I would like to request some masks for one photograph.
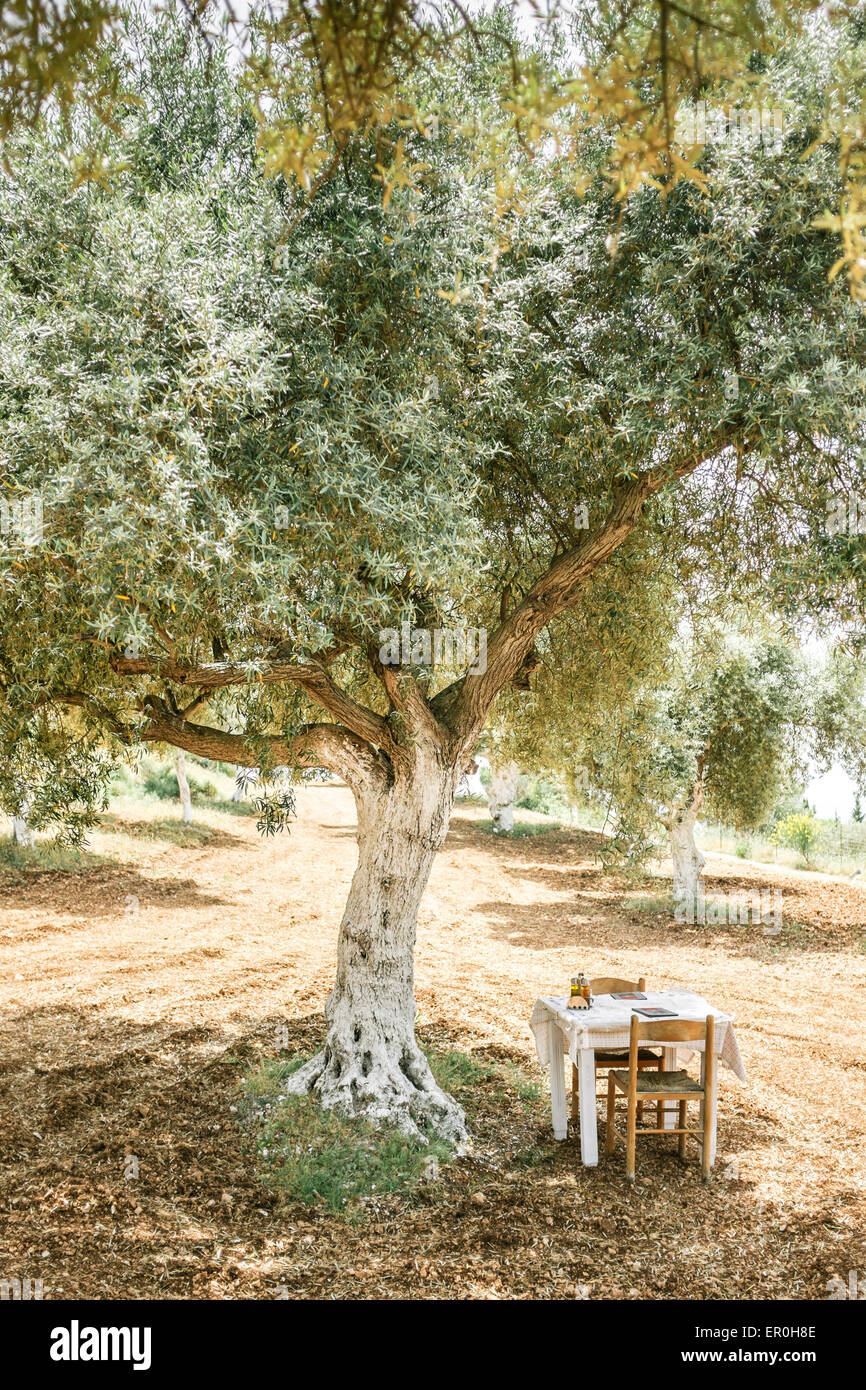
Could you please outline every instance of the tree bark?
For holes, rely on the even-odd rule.
[[[19,814],[12,817],[12,838],[14,843],[25,848],[34,848],[34,833],[29,824],[29,815],[30,807],[26,798],[19,803]]]
[[[179,790],[179,797],[182,810],[182,817],[183,823],[188,824],[192,822],[192,814],[191,793],[185,770],[185,756],[183,751],[177,751],[174,761]]]
[[[359,857],[339,932],[336,982],[326,1004],[328,1031],[324,1049],[289,1078],[288,1094],[313,1093],[323,1107],[362,1117],[375,1124],[388,1123],[410,1137],[425,1140],[435,1135],[461,1146],[466,1138],[465,1118],[459,1105],[439,1087],[415,1038],[414,953],[418,909],[436,853],[445,839],[458,777],[436,746],[416,733],[410,766],[399,765],[391,786],[374,782],[357,796]]]
[[[693,914],[699,901],[703,899],[702,869],[705,863],[705,857],[696,845],[694,834],[695,824],[703,804],[703,786],[698,782],[691,790],[683,804],[673,812],[668,822],[671,844],[671,855],[673,867],[673,895]]]
[[[488,788],[488,802],[491,818],[497,832],[513,831],[515,807],[518,794],[520,775],[520,769],[517,763],[510,761],[501,765],[490,764],[490,780]]]

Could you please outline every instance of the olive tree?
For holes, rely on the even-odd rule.
[[[461,1141],[466,1127],[460,1107],[438,1087],[414,1035],[413,957],[418,905],[448,826],[455,790],[501,692],[526,689],[551,625],[591,604],[600,578],[631,556],[638,585],[663,552],[699,567],[708,519],[734,508],[752,544],[797,548],[788,508],[823,517],[829,492],[858,471],[862,447],[866,324],[834,269],[834,235],[813,222],[841,194],[837,161],[823,144],[809,150],[826,77],[814,49],[779,56],[774,75],[790,115],[783,149],[767,151],[760,141],[724,142],[704,154],[704,176],[664,192],[646,182],[623,206],[603,171],[611,132],[591,122],[570,154],[533,158],[510,123],[510,160],[524,194],[490,220],[489,170],[456,117],[468,108],[495,124],[497,43],[481,39],[458,69],[425,77],[454,126],[448,138],[393,122],[386,135],[400,145],[403,174],[383,191],[383,129],[354,134],[312,202],[264,171],[242,78],[215,53],[166,39],[164,28],[142,45],[136,123],[114,139],[115,177],[70,190],[62,143],[50,121],[22,140],[0,189],[0,469],[14,499],[38,495],[44,516],[38,538],[4,533],[0,564],[4,620],[0,636],[0,793],[9,808],[14,786],[31,788],[31,824],[84,828],[103,798],[111,757],[144,742],[250,768],[330,769],[348,783],[358,810],[358,861],[342,920],[324,1047],[289,1083],[344,1111]],[[459,663],[459,644],[434,641],[470,629],[487,633],[485,660]],[[292,804],[288,792],[272,802],[272,826]],[[388,639],[406,623],[398,665]]]

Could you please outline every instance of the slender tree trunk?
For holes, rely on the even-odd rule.
[[[175,756],[175,768],[178,784],[183,823],[188,824],[192,822],[192,816],[191,793],[185,770],[185,754],[180,750]]]
[[[414,954],[418,909],[436,853],[446,836],[457,776],[432,749],[416,749],[410,773],[400,768],[392,785],[355,790],[359,822],[359,857],[339,932],[336,981],[326,1006],[328,1032],[324,1049],[289,1079],[288,1093],[313,1092],[324,1107],[363,1117],[375,1124],[388,1123],[414,1138],[442,1137],[461,1145],[467,1136],[462,1108],[438,1086],[415,1039]]]
[[[496,831],[513,831],[515,804],[517,799],[520,776],[520,768],[513,760],[501,765],[490,764],[490,780],[488,790],[488,801],[490,813]]]
[[[29,814],[30,808],[28,800],[25,798],[20,801],[18,815],[12,818],[12,841],[22,847],[29,848],[34,847],[34,834],[29,824]]]
[[[690,912],[694,912],[696,904],[703,899],[703,887],[702,872],[705,862],[705,857],[696,845],[694,833],[696,821],[703,804],[703,790],[699,781],[694,786],[683,804],[673,812],[668,823],[670,832],[674,895]]]

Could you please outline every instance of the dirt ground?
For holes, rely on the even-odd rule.
[[[361,1225],[299,1205],[282,1207],[257,1181],[238,1111],[241,1078],[261,1056],[276,1055],[280,1027],[287,1027],[290,1049],[308,1050],[321,1039],[339,918],[354,862],[353,805],[344,787],[304,790],[292,837],[262,842],[251,818],[206,812],[194,843],[181,846],[121,824],[92,837],[93,853],[112,857],[77,871],[8,870],[0,875],[1,1083],[0,1278],[42,1278],[45,1298],[586,1298],[825,1299],[829,1279],[866,1274],[864,1159],[866,1123],[866,891],[854,885],[710,857],[710,891],[780,886],[786,926],[776,939],[751,926],[690,927],[623,905],[635,890],[600,871],[594,856],[597,836],[572,830],[503,841],[481,829],[482,809],[459,807],[422,907],[417,960],[418,1027],[425,1042],[537,1067],[528,1021],[536,996],[563,989],[574,970],[648,977],[650,988],[683,983],[732,1014],[749,1079],[743,1084],[722,1068],[719,1089],[719,1155],[714,1184],[702,1188],[697,1161],[677,1163],[673,1141],[649,1137],[638,1147],[638,1186],[628,1190],[621,1151],[592,1171],[581,1168],[575,1135],[558,1145],[551,1134],[547,1088],[536,1106],[480,1106],[473,1153],[451,1165],[428,1194],[383,1200]]]

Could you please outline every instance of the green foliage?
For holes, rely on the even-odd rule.
[[[815,717],[817,733],[817,759],[825,768],[837,760],[861,787],[866,784],[866,663],[860,650],[847,650],[841,646],[834,648],[821,674],[815,697]]]
[[[821,45],[824,59],[813,141],[832,150],[841,170],[841,198],[822,212],[819,224],[839,235],[841,252],[833,273],[846,268],[854,295],[866,293],[866,259],[863,255],[863,116],[858,95],[862,74],[863,23],[857,6],[819,7],[816,0],[764,5],[695,0],[690,5],[573,0],[534,14],[535,42],[522,44],[512,14],[523,10],[516,1],[469,14],[457,0],[433,7],[416,0],[372,0],[360,5],[286,1],[236,15],[231,3],[185,5],[187,47],[219,51],[230,31],[257,131],[260,158],[301,209],[360,151],[375,151],[382,205],[425,182],[433,161],[413,148],[413,138],[472,139],[475,169],[492,173],[490,207],[499,216],[521,206],[532,190],[533,159],[566,170],[570,188],[581,195],[599,168],[620,200],[654,187],[707,186],[707,138],[687,130],[697,98],[728,123],[765,114],[776,98],[776,66],[799,44]],[[135,42],[141,12],[126,0],[21,0],[0,10],[0,135],[59,107],[68,127],[65,133],[77,178],[108,179],[115,166],[103,150],[105,132],[134,124],[124,107],[138,96],[132,65],[143,57]],[[167,3],[151,21],[164,46],[176,39],[178,8]],[[69,117],[75,99],[90,119],[83,132]],[[185,108],[167,108],[181,129],[188,123]],[[450,87],[458,93],[456,108],[442,96]],[[479,57],[485,65],[485,88],[478,84]]]
[[[564,827],[559,821],[534,822],[515,820],[512,830],[499,830],[489,821],[484,821],[479,824],[479,828],[484,834],[495,835],[497,839],[515,839],[534,838],[562,831]]]
[[[168,765],[162,765],[147,773],[143,782],[143,789],[145,793],[161,799],[179,799],[179,787],[176,772]],[[218,790],[211,781],[201,781],[187,772],[187,779],[193,799],[215,798]]]
[[[128,652],[197,666],[227,652],[249,678],[210,699],[209,720],[243,735],[264,767],[268,733],[290,738],[314,713],[297,687],[258,680],[268,660],[333,657],[333,678],[381,711],[386,704],[367,657],[380,628],[400,623],[497,625],[504,583],[515,601],[556,556],[608,517],[626,479],[654,467],[667,477],[634,534],[541,640],[534,724],[570,685],[569,711],[603,721],[656,675],[688,600],[704,586],[751,595],[782,586],[803,605],[855,615],[862,598],[862,537],[824,543],[827,499],[859,479],[866,380],[866,325],[832,271],[837,246],[813,221],[845,196],[834,149],[813,140],[823,120],[830,69],[854,50],[841,29],[831,46],[808,35],[768,60],[761,91],[786,105],[786,141],[780,154],[733,141],[704,151],[701,181],[685,178],[666,196],[646,182],[621,205],[603,173],[613,133],[603,120],[582,124],[566,158],[524,159],[509,103],[501,104],[502,33],[441,51],[430,71],[407,60],[413,107],[404,112],[376,87],[369,136],[349,140],[334,166],[318,163],[322,91],[293,80],[312,76],[305,38],[278,71],[272,130],[309,132],[312,169],[329,171],[311,202],[299,195],[297,171],[263,138],[276,178],[264,176],[244,84],[219,43],[209,50],[169,12],[128,24],[135,121],[103,136],[116,177],[70,189],[64,139],[48,120],[8,143],[16,175],[0,183],[0,478],[3,500],[43,499],[45,535],[37,546],[0,536],[0,601],[16,619],[0,631],[0,803],[10,810],[28,788],[37,824],[85,825],[103,799],[111,761],[141,734],[151,700],[179,707],[190,693],[159,676],[120,676],[116,666]],[[649,699],[625,740],[587,769],[588,786],[644,786],[681,779],[699,750],[674,706]],[[740,730],[707,786],[718,802],[739,791],[732,760],[755,766],[752,733]],[[479,129],[512,155],[516,197],[502,193],[502,161],[487,160]],[[429,139],[411,117],[431,104],[454,139]],[[659,769],[647,754],[654,720],[670,733],[668,762]],[[287,822],[289,806],[261,815],[265,831]],[[525,94],[532,105],[550,91],[539,74]]]
[[[260,833],[269,836],[274,836],[284,830],[288,833],[290,829],[290,823],[296,812],[295,792],[288,786],[277,787],[270,795],[255,799],[255,806],[259,816],[257,827]]]
[[[649,631],[645,656],[638,646],[609,663],[620,670],[613,707],[603,681],[594,699],[582,689],[586,664],[574,678],[578,699],[567,689],[572,667],[565,665],[554,686],[556,701],[541,704],[545,716],[547,756],[551,765],[562,767],[574,793],[603,802],[611,835],[603,853],[627,872],[636,872],[659,843],[661,829],[701,783],[708,813],[740,829],[760,826],[791,779],[799,773],[805,756],[804,732],[811,714],[803,659],[796,649],[774,638],[745,638],[715,630],[713,608],[704,597],[705,614],[693,609],[689,617],[696,623],[689,642],[684,621],[675,633],[668,627],[666,647],[660,623]],[[673,624],[678,606],[669,604],[668,619]]]
[[[517,800],[516,805],[520,808],[535,811],[550,817],[564,817],[569,810],[569,803],[562,786],[548,778],[538,777],[530,777],[524,794]]]
[[[0,871],[9,874],[13,881],[22,879],[22,872],[58,872],[78,873],[89,867],[98,867],[106,861],[89,851],[78,848],[71,848],[64,842],[56,839],[52,842],[38,841],[31,847],[18,845],[10,838],[0,837]]]
[[[108,787],[109,796],[133,795],[140,785],[129,769],[122,764],[113,767]]]

